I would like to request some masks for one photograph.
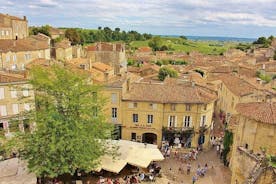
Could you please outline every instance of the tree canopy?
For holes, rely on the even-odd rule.
[[[159,70],[158,76],[159,80],[164,81],[166,77],[169,77],[167,76],[171,77],[176,78],[178,75],[177,71],[169,67],[165,66],[163,68],[162,66]]]
[[[103,27],[98,27],[98,29],[96,30],[89,29],[71,28],[65,28],[65,29],[70,31],[71,32],[69,33],[74,32],[74,36],[73,37],[79,39],[75,39],[76,44],[87,44],[102,41],[102,42],[123,41],[127,43],[131,42],[132,41],[142,41],[150,39],[153,36],[150,34],[145,34],[147,33],[142,34],[132,30],[127,32],[125,31],[121,31],[121,29],[117,27],[113,31],[111,28],[107,27],[101,28]],[[71,34],[67,34],[66,36],[69,40],[73,39]]]
[[[91,85],[86,75],[82,74],[67,67],[54,64],[54,65],[46,68],[38,67],[34,67],[31,71],[31,78],[30,82],[32,85],[36,95],[35,100],[36,104],[36,108],[25,115],[30,121],[35,122],[35,130],[31,133],[26,133],[21,135],[22,145],[20,148],[20,155],[27,161],[30,171],[35,173],[39,177],[48,177],[53,178],[65,174],[74,174],[77,170],[90,171],[95,168],[101,155],[108,153],[112,154],[115,152],[103,141],[110,138],[112,129],[110,124],[107,123],[102,112],[104,101],[100,95],[98,86]]]
[[[37,35],[39,33],[46,34],[44,35],[51,36],[49,31],[50,27],[49,25],[45,25],[45,26],[38,27],[34,27],[30,28],[30,35]]]

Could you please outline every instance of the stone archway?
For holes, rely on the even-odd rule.
[[[144,133],[142,136],[142,142],[145,143],[153,144],[157,144],[157,135],[153,133]]]

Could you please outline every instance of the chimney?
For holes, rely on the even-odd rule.
[[[26,18],[26,16],[23,16],[24,21],[28,20]]]

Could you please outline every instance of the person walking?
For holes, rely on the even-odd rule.
[[[196,184],[195,183],[197,179],[198,178],[194,175],[192,178],[192,184]]]
[[[187,165],[187,175],[189,175],[191,170],[191,165],[190,161]]]

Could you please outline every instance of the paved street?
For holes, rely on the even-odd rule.
[[[173,158],[170,158],[165,160],[160,163],[162,168],[162,172],[165,176],[165,177],[171,181],[170,184],[180,184],[181,182],[185,184],[188,183],[192,183],[192,176],[195,175],[196,170],[199,163],[202,166],[204,166],[206,162],[208,165],[208,169],[207,174],[203,177],[199,177],[197,181],[196,180],[196,184],[230,184],[231,174],[229,168],[223,166],[216,154],[215,150],[205,152],[201,152],[197,160],[191,162],[192,166],[192,169],[190,175],[186,175],[186,164],[181,163],[181,161],[177,159]],[[179,169],[180,165],[183,169],[184,167],[184,172],[179,171]]]

